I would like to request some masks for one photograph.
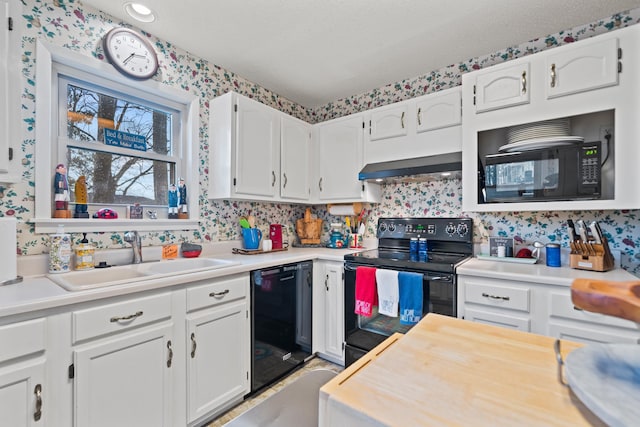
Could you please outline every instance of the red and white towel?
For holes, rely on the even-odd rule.
[[[377,304],[376,283],[376,268],[372,267],[361,267],[356,268],[355,297],[355,313],[367,317],[371,317],[373,306]]]

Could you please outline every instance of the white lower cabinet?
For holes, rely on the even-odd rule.
[[[173,406],[172,393],[175,371],[174,358],[176,347],[173,337],[173,322],[171,318],[171,292],[165,292],[160,294],[130,299],[77,310],[72,313],[73,336],[73,390],[74,426],[146,425],[169,426],[173,424]]]
[[[13,427],[54,425],[48,419],[48,389],[45,378],[45,344],[46,320],[42,318],[0,326],[0,424]]]
[[[172,324],[167,322],[160,325],[147,328],[84,346],[79,346],[74,352],[74,405],[75,409],[74,426],[106,426],[143,425],[166,426],[172,425],[172,410],[173,404],[171,396],[173,369],[172,361],[173,357]]]
[[[331,261],[317,261],[314,265],[313,314],[313,346],[312,351],[317,352],[321,357],[344,366],[344,292],[343,263]]]
[[[640,344],[640,329],[636,323],[622,319],[597,313],[588,312],[575,307],[572,302],[570,286],[563,286],[546,283],[544,276],[536,273],[534,282],[470,275],[466,274],[458,274],[458,316],[471,321],[530,332],[583,343],[631,343]]]
[[[249,287],[249,278],[247,274],[230,279],[222,279],[201,285],[193,286],[187,289],[187,315],[186,319],[187,343],[187,386],[188,420],[190,424],[195,423],[220,412],[234,403],[241,401],[244,395],[249,392],[250,346],[250,324],[247,298]]]
[[[461,312],[467,320],[525,331],[531,331],[530,307],[531,290],[528,285],[516,282],[514,283],[478,277],[458,276],[459,300],[463,302]]]

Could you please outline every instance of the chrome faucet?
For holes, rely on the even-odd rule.
[[[136,230],[132,232],[126,232],[124,235],[124,240],[132,245],[133,253],[133,258],[132,263],[137,264],[142,263],[142,259],[141,238]]]

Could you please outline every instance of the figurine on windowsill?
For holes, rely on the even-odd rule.
[[[86,179],[84,175],[77,178],[75,185],[75,209],[74,218],[89,218],[87,206],[87,192]]]
[[[168,213],[168,219],[178,219],[178,208],[179,194],[175,184],[171,184],[169,188],[168,195],[168,204],[169,208]]]
[[[54,195],[55,205],[54,218],[71,218],[70,211],[68,210],[69,196],[66,166],[62,163],[57,165],[54,180]]]
[[[179,180],[178,191],[179,189],[179,208],[178,215],[180,219],[188,219],[187,198],[187,190],[185,182],[182,176]]]

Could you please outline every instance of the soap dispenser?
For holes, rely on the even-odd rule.
[[[50,241],[49,264],[49,273],[62,273],[70,271],[71,249],[71,236],[65,233],[63,225],[59,225],[55,234],[51,235]]]
[[[75,249],[75,270],[85,270],[94,268],[95,264],[94,258],[95,250],[94,246],[87,241],[86,234],[88,233],[83,233],[83,238],[80,242]]]

